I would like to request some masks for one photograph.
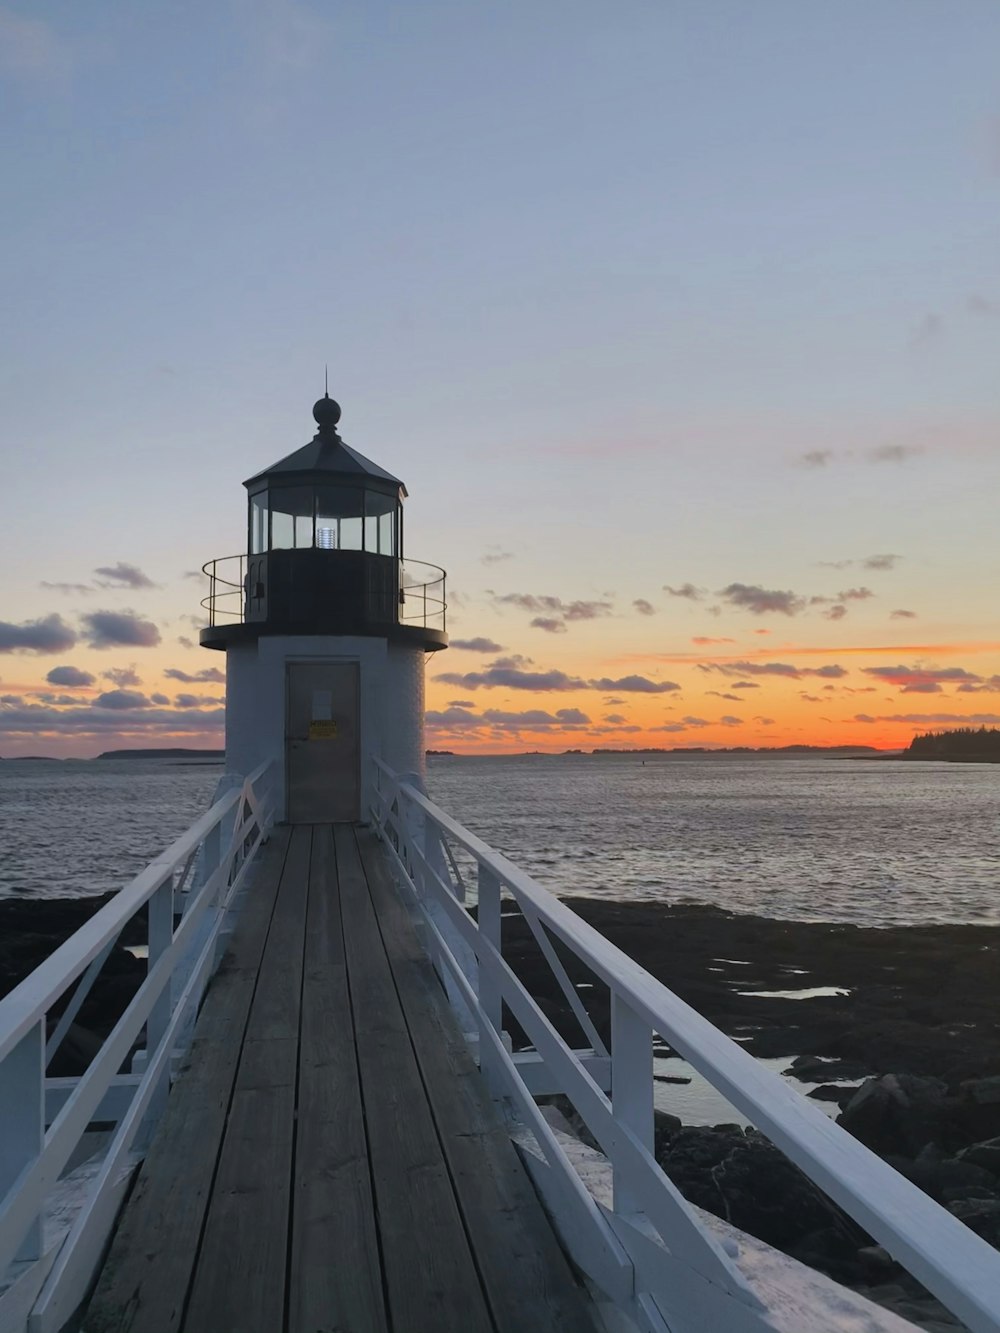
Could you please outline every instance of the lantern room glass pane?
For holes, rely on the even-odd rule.
[[[394,531],[394,516],[398,503],[395,497],[379,492],[367,491],[365,495],[365,550],[385,555],[394,555],[393,535]]]
[[[267,497],[266,492],[261,492],[250,497],[250,553],[259,554],[267,550],[268,534],[268,520]]]
[[[271,490],[271,549],[297,549],[313,546],[313,490],[309,487],[283,487]]]
[[[319,486],[316,491],[316,546],[323,549],[346,550],[363,550],[364,493],[359,487]]]

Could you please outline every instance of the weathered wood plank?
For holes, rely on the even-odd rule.
[[[352,829],[338,826],[335,833],[346,954],[390,1316],[394,1333],[492,1333],[492,1325],[436,1132],[384,949]]]
[[[527,1328],[541,1332],[577,1333],[593,1326],[583,1297],[531,1184],[501,1122],[447,1004],[434,970],[420,945],[404,907],[392,885],[382,850],[373,831],[358,830],[357,840],[382,936],[430,1103],[498,1333],[518,1333]]]
[[[228,1328],[265,1333],[282,1328],[284,1317],[290,1193],[295,1120],[296,1074],[306,908],[312,829],[302,827],[293,829],[251,1009],[232,1102],[183,1327],[191,1333]]]
[[[288,1333],[314,1333],[318,1330],[348,1330],[352,1333],[381,1333],[387,1326],[356,1049],[348,986],[332,832],[329,827],[316,827],[314,834],[306,934],[299,1075],[298,1130],[293,1191]]]
[[[278,829],[260,853],[261,862],[236,927],[229,951],[208,989],[190,1047],[150,1149],[121,1218],[109,1254],[83,1323],[84,1333],[175,1333],[179,1329],[234,1083],[259,963],[264,949],[289,840],[288,830]]]

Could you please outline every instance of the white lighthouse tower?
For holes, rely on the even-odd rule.
[[[247,553],[207,563],[209,627],[200,632],[201,645],[226,652],[226,769],[245,775],[267,759],[278,761],[277,815],[291,823],[354,821],[368,809],[374,755],[399,772],[424,773],[424,654],[447,647],[445,573],[439,567],[404,559],[402,502],[407,493],[401,481],[345,444],[336,431],[342,409],[326,394],[312,409],[319,430],[311,441],[244,483],[248,492]]]

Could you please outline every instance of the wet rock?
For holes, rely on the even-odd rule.
[[[846,1107],[858,1089],[851,1087],[844,1087],[832,1084],[823,1084],[811,1090],[806,1094],[808,1098],[836,1103],[842,1108]]]
[[[915,1161],[888,1156],[889,1164],[939,1203],[968,1198],[995,1198],[997,1193],[997,1182],[990,1172],[969,1162],[954,1158],[935,1159],[931,1154],[922,1154]]]
[[[810,1055],[801,1055],[791,1062],[789,1072],[795,1077],[804,1081],[859,1080],[872,1076],[874,1070],[858,1061],[823,1058]]]

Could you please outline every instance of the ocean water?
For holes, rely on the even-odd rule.
[[[1000,766],[901,763],[815,758],[568,756],[430,757],[429,792],[444,808],[556,893],[669,902],[702,902],[778,918],[884,924],[916,922],[1000,922]],[[0,761],[0,895],[93,894],[120,887],[189,826],[210,802],[222,765],[171,761]]]
[[[12,895],[45,897],[94,895],[121,887],[190,826],[210,804],[223,765],[178,761],[130,760],[59,761],[0,761],[0,897]]]
[[[870,925],[947,922],[1000,923],[1000,766],[809,758],[543,755],[511,758],[434,756],[429,760],[428,787],[432,799],[557,894],[654,901],[712,903],[734,911],[784,919],[844,921]]]

